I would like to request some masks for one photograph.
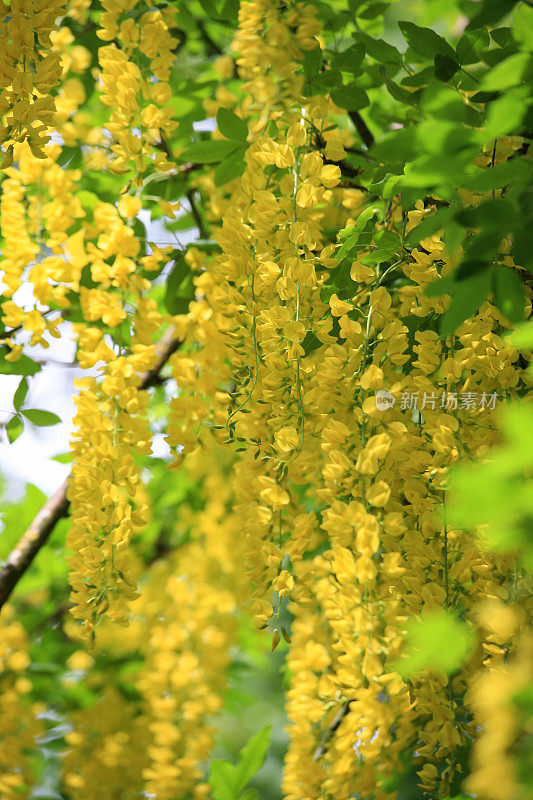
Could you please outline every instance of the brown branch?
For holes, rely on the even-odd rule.
[[[30,566],[40,549],[45,545],[58,521],[69,514],[69,502],[67,498],[68,478],[51,498],[44,505],[8,557],[0,572],[0,609],[4,605],[19,581]],[[169,329],[157,344],[157,360],[155,365],[143,375],[140,385],[140,389],[146,389],[156,384],[160,379],[160,371],[167,362],[172,354],[178,349],[181,343],[175,336],[173,329]]]
[[[313,756],[313,761],[317,761],[326,751],[328,742],[331,737],[339,727],[343,719],[348,713],[350,709],[350,700],[343,705],[334,718],[330,726],[326,732],[321,743],[317,748]]]
[[[370,148],[374,142],[374,137],[361,115],[356,111],[349,111],[349,116],[367,148]]]

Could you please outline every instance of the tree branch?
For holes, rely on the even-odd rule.
[[[313,761],[316,761],[326,752],[327,744],[331,737],[339,727],[343,719],[348,713],[350,709],[350,701],[347,701],[339,711],[334,718],[330,726],[324,735],[322,742],[317,748],[313,756]]]
[[[51,498],[46,502],[7,559],[0,572],[0,609],[4,605],[19,581],[30,566],[40,549],[45,545],[58,521],[69,514],[69,502],[67,498],[68,478]],[[159,380],[159,373],[170,357],[180,347],[181,343],[175,336],[173,329],[169,329],[157,344],[157,360],[155,365],[142,376],[140,388],[146,389],[156,384]]]
[[[348,111],[349,116],[367,148],[369,149],[374,142],[374,137],[359,112],[355,111]]]

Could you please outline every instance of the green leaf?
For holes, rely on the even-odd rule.
[[[15,415],[6,423],[5,428],[8,438],[9,442],[12,443],[18,438],[23,431],[23,422],[19,415]]]
[[[441,296],[445,294],[449,294],[452,292],[454,284],[453,276],[445,276],[447,277],[442,277],[428,284],[424,287],[423,294],[428,297],[434,297]]]
[[[317,76],[318,76],[322,69],[323,63],[323,57],[321,48],[319,46],[311,50],[304,51],[303,66],[304,73],[308,81],[310,81]]]
[[[380,67],[380,73],[382,78],[390,95],[396,100],[401,103],[415,106],[419,98],[418,92],[411,92],[394,82],[388,75],[384,67]]]
[[[16,390],[13,398],[13,402],[14,408],[18,411],[24,402],[28,391],[28,383],[26,378],[22,378]]]
[[[214,800],[235,800],[238,793],[236,786],[237,782],[236,777],[236,767],[227,761],[216,759],[211,761],[210,766],[209,780]]]
[[[530,217],[529,225],[522,227],[514,232],[513,245],[512,251],[515,262],[533,273],[533,222]]]
[[[500,240],[507,231],[515,226],[518,216],[518,211],[515,204],[505,198],[498,198],[492,199],[490,198],[476,206],[472,206],[461,210],[456,216],[457,221],[468,228],[492,228],[493,226],[506,229],[500,236]]]
[[[374,243],[378,246],[373,251],[361,258],[361,263],[368,264],[377,264],[387,260],[396,253],[400,243],[398,236],[389,231],[379,231],[374,238]]]
[[[477,63],[482,59],[479,52],[482,48],[489,46],[489,35],[487,29],[482,28],[471,32],[465,32],[459,41],[456,47],[456,54],[461,66]]]
[[[210,139],[197,142],[186,149],[181,156],[182,161],[196,163],[215,163],[223,159],[239,147],[237,142],[222,140],[214,140]]]
[[[337,261],[339,262],[346,258],[349,254],[356,246],[360,235],[368,222],[374,215],[376,211],[375,207],[369,206],[360,213],[354,225],[346,229],[342,230],[339,234],[339,238],[344,241],[336,254]]]
[[[505,267],[495,268],[493,275],[493,287],[495,303],[502,313],[510,322],[517,323],[524,320],[525,293],[521,282],[517,274],[510,269]]]
[[[237,792],[241,791],[262,766],[266,758],[272,729],[272,725],[267,725],[250,739],[248,743],[241,750],[238,763],[236,769],[236,780]]]
[[[100,201],[98,196],[94,192],[82,189],[76,193],[77,198],[80,202],[84,210],[85,211],[91,214],[94,210]]]
[[[444,228],[454,214],[454,209],[450,207],[438,209],[435,213],[426,215],[418,225],[410,231],[405,240],[406,247],[414,247],[422,240],[436,233]]]
[[[519,0],[484,0],[480,5],[480,9],[472,18],[468,24],[466,30],[473,30],[483,26],[492,26],[509,13]]]
[[[68,453],[59,454],[53,457],[52,456],[52,460],[57,462],[63,464],[71,463],[73,459],[73,456],[71,452],[66,452]]]
[[[482,88],[487,91],[504,90],[517,85],[531,77],[533,70],[533,60],[530,54],[521,52],[523,53],[517,53],[502,61],[492,68],[482,81]]]
[[[364,45],[367,54],[382,64],[387,65],[394,66],[399,68],[403,62],[403,58],[401,54],[396,48],[384,41],[379,39],[375,39],[364,33],[359,32],[352,34],[356,41]]]
[[[28,376],[29,375],[33,375],[40,371],[40,365],[35,363],[32,359],[22,354],[16,362],[10,362],[0,357],[0,374],[11,374]]]
[[[506,337],[506,341],[512,346],[518,349],[533,349],[533,320],[532,318],[515,329]]]
[[[406,646],[404,656],[399,659],[395,666],[404,679],[425,670],[443,670],[448,674],[454,671],[464,663],[473,645],[473,636],[466,624],[456,618],[450,613],[442,609],[426,611],[410,620],[407,629]]]
[[[514,183],[528,183],[531,177],[533,167],[522,159],[511,159],[497,164],[489,169],[481,169],[475,168],[471,174],[467,175],[462,179],[461,184],[462,188],[477,194],[481,194]]]
[[[528,96],[529,90],[524,86],[517,89],[512,89],[505,92],[497,99],[488,105],[487,116],[487,122],[485,128],[485,135],[487,141],[503,135],[518,132],[531,102]]]
[[[433,60],[436,54],[441,54],[457,62],[457,57],[454,49],[441,37],[436,32],[429,28],[420,27],[409,21],[400,21],[398,24],[403,35],[408,44],[414,51],[423,56]]]
[[[345,51],[335,54],[332,59],[331,64],[332,68],[355,75],[359,74],[365,53],[364,47],[360,44],[354,44],[346,49]],[[308,52],[315,52],[313,51],[305,51]]]
[[[233,25],[236,21],[238,16],[239,6],[239,0],[225,0],[220,11],[219,15],[219,19],[229,23]]]
[[[491,288],[492,271],[488,269],[479,271],[459,282],[454,283],[451,303],[448,309],[441,319],[440,324],[440,334],[443,339],[452,333],[466,320],[472,317],[487,297]]]
[[[248,134],[248,127],[245,121],[238,117],[234,112],[227,108],[222,107],[218,109],[217,118],[217,123],[219,130],[226,139],[238,142],[245,142]]]
[[[239,796],[239,800],[259,800],[259,794],[257,789],[250,787]]]
[[[444,55],[437,53],[434,60],[434,72],[437,79],[446,83],[453,77],[460,67],[456,60]]]
[[[331,96],[333,101],[336,105],[349,111],[356,111],[369,105],[369,100],[368,96],[364,90],[355,84],[350,84],[332,90]]]
[[[215,169],[214,178],[215,185],[219,187],[239,177],[243,174],[246,165],[245,160],[245,156],[246,148],[241,147],[233,152],[222,161]]]
[[[306,357],[316,350],[320,348],[323,344],[318,338],[312,331],[308,331],[305,337],[302,342],[302,346],[304,350],[304,357]]]
[[[533,8],[522,1],[514,14],[513,23],[513,35],[517,42],[519,42],[526,51],[533,52]]]
[[[189,266],[182,252],[176,256],[174,265],[167,279],[165,295],[165,306],[170,314],[175,315],[184,314],[188,312],[190,302],[194,300],[195,294],[195,289]]]
[[[20,412],[33,424],[40,427],[43,427],[55,425],[61,422],[61,418],[54,413],[46,410],[38,409],[27,409]]]

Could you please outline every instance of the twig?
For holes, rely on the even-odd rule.
[[[67,498],[68,478],[51,498],[44,505],[8,557],[0,572],[0,609],[4,605],[19,581],[30,566],[40,549],[45,545],[58,521],[69,514],[69,502]],[[139,389],[146,389],[156,384],[160,378],[159,373],[170,357],[179,347],[181,343],[175,336],[173,329],[169,329],[157,345],[157,361],[153,368],[143,374]]]
[[[361,115],[356,111],[349,111],[349,116],[367,148],[370,148],[374,142],[374,137]]]
[[[334,718],[332,723],[325,734],[323,740],[316,750],[313,756],[313,761],[317,761],[322,756],[326,750],[327,743],[333,734],[339,727],[343,719],[348,713],[350,709],[350,701],[348,701],[339,711]]]
[[[194,197],[194,190],[190,189],[186,193],[186,197],[189,203],[191,212],[194,219],[197,227],[199,231],[201,238],[205,239],[209,239],[208,233]]]

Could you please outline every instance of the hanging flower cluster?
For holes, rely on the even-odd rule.
[[[142,650],[142,665],[135,677],[135,691],[139,699],[135,715],[119,690],[107,687],[100,701],[70,716],[72,730],[66,737],[69,750],[63,766],[64,783],[74,798],[98,798],[112,787],[120,798],[139,796],[143,791],[162,800],[186,791],[194,798],[205,798],[209,790],[202,767],[213,745],[212,717],[221,708],[230,648],[235,641],[236,607],[246,591],[240,566],[241,555],[233,540],[236,516],[226,511],[232,500],[232,483],[226,479],[232,458],[212,442],[205,450],[188,460],[187,469],[190,478],[202,487],[201,503],[182,504],[172,535],[181,535],[186,531],[188,541],[169,558],[154,561],[145,574],[141,594],[131,605],[131,625],[118,631],[106,614],[96,641],[94,656],[96,663],[101,656],[123,658],[125,652]],[[87,671],[90,667],[82,650],[70,656],[68,667]],[[79,637],[76,626],[68,624],[68,633]]]
[[[7,606],[2,609],[0,623],[0,796],[6,800],[29,797],[32,788],[31,781],[31,772],[26,755],[27,751],[35,747],[35,738],[43,731],[40,722],[37,718],[38,707],[32,705],[28,698],[33,686],[26,673],[30,661],[26,634],[21,624],[14,619],[14,608]]]
[[[45,158],[44,146],[49,139],[47,131],[54,123],[55,104],[51,92],[57,85],[61,76],[61,61],[59,55],[51,49],[51,34],[56,28],[56,21],[64,9],[64,0],[15,0],[1,12],[5,16],[0,25],[0,117],[4,120],[0,126],[0,143],[5,153],[1,167],[5,168],[13,162],[13,143],[27,141],[34,157]]]
[[[178,124],[172,120],[173,111],[170,105],[171,89],[168,82],[174,61],[177,41],[169,31],[175,26],[174,20],[176,9],[170,5],[145,11],[145,3],[133,0],[123,3],[112,0],[105,0],[98,37],[112,43],[99,49],[102,87],[101,102],[113,110],[106,126],[113,138],[110,167],[114,172],[125,173],[132,169],[134,174],[133,182],[135,186],[141,186],[143,175],[153,169],[164,171],[174,166],[166,159],[169,154],[167,140]]]
[[[247,98],[238,112],[250,121],[244,176],[230,185],[228,195],[213,195],[212,217],[223,221],[216,235],[223,254],[213,257],[198,282],[204,297],[191,307],[186,327],[197,348],[174,355],[174,376],[184,391],[173,403],[169,438],[174,448],[193,448],[201,435],[206,394],[211,400],[211,421],[242,455],[235,469],[235,490],[254,592],[251,598],[257,626],[271,628],[274,648],[285,631],[286,606],[294,616],[288,660],[292,681],[288,694],[290,744],[284,778],[284,796],[293,800],[316,796],[345,797],[357,792],[385,799],[388,780],[413,758],[424,793],[443,798],[457,786],[470,742],[477,737],[476,703],[466,690],[474,676],[491,673],[481,644],[453,680],[439,670],[402,678],[400,660],[408,617],[441,608],[468,616],[482,598],[496,594],[511,611],[518,607],[507,587],[519,568],[514,557],[489,554],[481,543],[446,523],[447,474],[459,458],[480,458],[499,437],[495,407],[520,389],[523,378],[517,351],[505,345],[501,337],[510,325],[490,302],[443,342],[434,326],[449,304],[449,296],[426,296],[424,287],[455,267],[438,234],[429,236],[408,252],[401,244],[402,210],[397,201],[375,225],[375,233],[396,240],[397,259],[386,269],[372,261],[373,241],[351,266],[352,293],[341,297],[328,286],[328,276],[338,269],[334,244],[324,232],[334,215],[336,228],[352,226],[363,208],[364,195],[343,182],[343,158],[353,139],[331,121],[337,109],[324,95],[304,101],[297,63],[319,32],[312,7],[243,2],[235,44]],[[482,157],[483,165],[505,160],[520,143],[502,139],[497,150]],[[404,218],[407,233],[435,209],[420,204]],[[212,380],[218,381],[219,393],[209,392],[208,351],[218,353]],[[229,394],[225,423],[220,421],[223,387]],[[225,344],[225,360],[233,366],[230,381],[221,364]],[[218,341],[203,331],[220,331]],[[214,192],[206,177],[204,190]]]

